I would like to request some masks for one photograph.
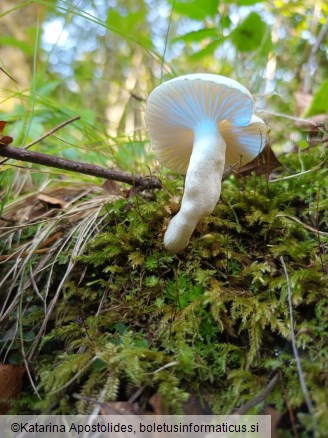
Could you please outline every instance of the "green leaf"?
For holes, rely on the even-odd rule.
[[[57,87],[62,84],[62,81],[60,80],[51,80],[53,81],[48,81],[44,83],[39,87],[38,88],[38,94],[44,97],[52,96],[50,95],[53,93],[54,93]]]
[[[258,3],[264,1],[262,0],[237,0],[238,7],[239,6],[251,6]]]
[[[34,50],[32,45],[24,41],[19,40],[13,37],[7,36],[1,36],[0,39],[0,45],[3,46],[13,47],[21,49],[27,56],[29,56],[33,55]],[[6,62],[6,59],[2,60]]]
[[[220,28],[225,29],[230,28],[230,27],[232,23],[232,22],[229,16],[227,15],[223,16],[222,16],[220,20],[219,27],[222,27]]]
[[[122,36],[126,36],[136,42],[142,47],[150,49],[152,46],[152,41],[150,37],[146,31],[145,33],[144,21],[145,23],[145,11],[141,10],[136,12],[129,12],[129,14],[125,16],[121,15],[118,11],[113,8],[110,8],[107,19],[107,23],[112,32],[116,33]]]
[[[321,84],[321,85],[314,96],[309,108],[306,112],[305,115],[306,117],[315,115],[319,114],[323,114],[328,112],[328,79]]]
[[[222,44],[225,39],[226,38],[221,38],[210,43],[203,49],[197,52],[190,56],[190,60],[192,61],[196,61],[201,59],[207,56],[211,56],[219,45]]]
[[[206,38],[214,38],[218,36],[218,33],[216,28],[204,28],[199,30],[190,32],[180,36],[173,39],[172,40],[173,43],[178,41],[191,42],[198,42]]]
[[[201,21],[209,16],[213,17],[217,14],[218,10],[218,0],[191,0],[193,1],[185,0],[180,0],[175,2],[174,7],[174,12],[188,17],[192,19]],[[174,0],[170,0],[171,4]]]
[[[244,52],[256,50],[268,44],[270,36],[265,23],[257,13],[251,12],[239,26],[231,33],[231,37],[232,41],[235,46],[239,51]]]

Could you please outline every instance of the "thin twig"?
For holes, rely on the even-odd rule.
[[[328,232],[321,231],[302,222],[302,221],[295,217],[291,215],[285,214],[278,214],[277,213],[276,218],[280,217],[284,217],[289,219],[297,223],[309,231],[310,231],[317,234],[317,235],[324,236],[328,237]]]
[[[23,149],[28,149],[34,145],[42,141],[43,140],[69,124],[75,121],[80,119],[80,116],[76,116],[72,118],[63,122],[57,126],[53,128],[49,131],[44,134],[40,137],[27,145],[24,146]],[[8,158],[0,162],[0,165],[8,161]]]
[[[278,182],[294,178],[296,178],[303,175],[320,169],[325,167],[326,161],[327,160],[324,160],[318,165],[311,169],[294,174],[279,178],[271,180],[268,182],[271,183]]]
[[[288,300],[290,316],[290,323],[291,337],[293,352],[296,364],[300,382],[305,401],[310,414],[314,419],[314,411],[313,406],[306,384],[299,355],[297,348],[295,335],[293,314],[292,299],[292,293],[290,280],[284,260],[283,256],[281,256],[280,259],[285,275],[287,284],[288,296]]]
[[[145,98],[138,95],[132,92],[130,94],[131,98],[133,98],[138,101],[141,102],[145,102],[148,100],[146,99]]]
[[[65,159],[37,152],[27,150],[23,148],[19,148],[10,146],[0,145],[0,156],[3,156],[23,161],[75,172],[94,176],[126,183],[141,188],[161,188],[162,186],[160,180],[155,177],[144,177],[140,175],[134,175],[126,172],[108,169],[95,165],[87,163],[83,163]]]
[[[164,370],[171,367],[178,365],[180,363],[177,361],[173,361],[169,363],[164,365],[153,372],[155,374]],[[148,373],[151,374],[153,373]]]
[[[73,393],[72,396],[74,398],[78,400],[87,401],[85,402],[96,404],[94,405],[98,405],[101,407],[106,407],[109,405],[105,402],[103,402],[90,397],[87,397],[77,393]]]
[[[294,438],[299,438],[299,434],[297,429],[296,422],[295,414],[292,407],[291,402],[290,402],[287,390],[283,383],[283,374],[281,370],[279,370],[281,388],[283,392],[289,415],[289,417],[292,429],[294,436]]]
[[[262,109],[258,109],[257,112],[258,113],[263,113],[271,115],[278,117],[282,117],[288,119],[298,122],[302,122],[306,123],[315,127],[317,127],[317,124],[314,122],[310,120],[299,117],[291,116],[282,113],[270,111]]]
[[[49,395],[53,395],[62,391],[66,389],[67,388],[83,374],[92,364],[97,358],[97,356],[94,356],[90,361],[72,377],[67,383],[53,391],[50,392]]]
[[[21,351],[25,367],[27,373],[32,387],[35,393],[41,401],[41,397],[36,387],[33,379],[32,376],[26,356],[24,343],[23,328],[22,318],[23,316],[23,296],[21,293],[20,297],[19,310],[19,329],[20,337]]]
[[[323,162],[311,169],[305,171],[279,178],[271,180],[269,180],[269,184],[270,183],[278,182],[294,178],[299,177],[305,174],[318,170],[324,166],[325,164],[325,162]]]
[[[8,77],[14,82],[17,84],[18,84],[18,81],[14,79],[11,75],[0,66],[0,70]]]
[[[145,383],[144,385],[143,385],[133,394],[132,395],[128,400],[129,403],[135,403],[140,396],[142,394],[146,387]]]
[[[272,391],[277,383],[279,378],[279,374],[277,373],[269,382],[267,386],[260,391],[256,396],[242,405],[237,409],[233,411],[234,416],[235,415],[241,415],[245,414],[253,407],[257,405],[268,397],[268,396]]]
[[[76,116],[72,118],[63,122],[57,126],[53,128],[47,132],[37,139],[25,146],[24,145],[24,149],[28,149],[32,146],[40,142],[46,138],[53,134],[64,127],[73,122],[80,119],[82,117],[78,116]]]

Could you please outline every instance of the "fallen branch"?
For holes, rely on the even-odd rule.
[[[87,163],[77,162],[53,156],[20,148],[0,144],[0,156],[19,160],[35,164],[45,165],[45,166],[76,172],[82,174],[90,175],[102,178],[126,183],[142,189],[153,189],[163,187],[160,181],[156,176],[144,177],[140,175],[134,175],[126,172],[103,168],[103,167]]]

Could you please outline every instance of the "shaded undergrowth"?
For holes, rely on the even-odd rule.
[[[328,317],[327,247],[328,233],[327,202],[328,171],[323,167],[293,178],[271,182],[255,175],[239,180],[233,176],[224,182],[221,199],[213,213],[199,224],[186,251],[179,255],[171,255],[162,247],[163,234],[169,218],[177,211],[183,182],[169,177],[163,180],[164,190],[121,199],[104,206],[102,226],[93,233],[82,254],[77,257],[49,318],[45,331],[29,363],[31,374],[39,397],[32,391],[28,379],[20,401],[13,406],[15,412],[87,413],[93,408],[88,399],[107,401],[128,400],[141,388],[138,402],[145,410],[150,394],[160,394],[166,413],[183,413],[185,401],[192,395],[216,414],[231,413],[256,396],[277,373],[279,377],[273,391],[247,413],[264,413],[269,407],[281,416],[280,425],[286,437],[292,436],[291,427],[297,428],[300,437],[308,437],[313,425],[304,400],[292,348],[286,277],[280,259],[283,255],[290,279],[296,339],[305,380],[314,406],[314,417],[319,434],[325,431],[327,404]],[[44,319],[42,305],[31,283],[25,287],[20,297],[19,304],[2,324],[2,348],[8,362],[21,363],[21,333],[27,353]],[[52,267],[51,285],[47,292],[50,300],[57,289],[65,272],[71,249],[67,248],[56,265]],[[306,169],[314,168],[325,161],[325,151],[320,148],[303,153],[302,166]],[[290,173],[298,172],[300,164],[296,153],[283,159]],[[8,348],[9,332],[20,314],[20,329]],[[49,273],[45,267],[38,286],[40,293]],[[36,264],[42,255],[31,258],[30,264]],[[75,400],[73,393],[81,394],[82,400]]]

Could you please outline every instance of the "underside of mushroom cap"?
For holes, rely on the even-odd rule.
[[[235,127],[248,125],[253,114],[253,100],[249,91],[238,82],[223,76],[208,74],[192,74],[173,79],[160,85],[150,95],[148,99],[145,120],[150,133],[151,143],[160,162],[172,170],[185,175],[187,171],[193,147],[194,129],[200,121],[208,119],[213,121],[219,126],[221,122],[225,120]]]
[[[267,141],[267,127],[263,120],[253,114],[250,123],[246,126],[236,126],[230,123],[226,120],[219,124],[219,130],[227,145],[226,152],[226,158],[225,167],[226,169],[232,166],[236,166],[238,168],[246,164],[258,156],[265,146]]]

